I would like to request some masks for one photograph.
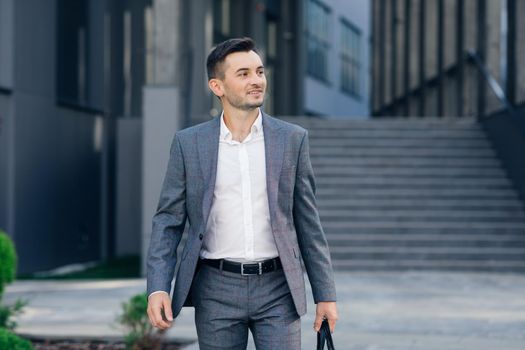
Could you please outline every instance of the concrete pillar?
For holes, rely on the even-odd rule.
[[[142,271],[145,275],[145,261],[151,233],[151,221],[156,209],[161,186],[169,156],[170,145],[174,132],[184,126],[181,104],[182,87],[181,82],[181,55],[183,51],[181,25],[184,4],[182,0],[153,0],[153,27],[154,31],[153,46],[153,81],[144,87],[143,94],[142,175]]]
[[[385,61],[385,68],[383,77],[384,81],[384,92],[385,92],[383,104],[383,108],[393,102],[392,89],[391,90],[392,72],[392,51],[393,49],[391,44],[392,42],[392,35],[395,34],[391,32],[392,22],[392,17],[393,5],[391,1],[386,1],[383,3],[384,17],[384,27],[385,29],[383,38],[385,47],[384,56],[380,58]],[[389,110],[388,113],[392,113]]]
[[[13,8],[13,0],[0,0],[0,62],[2,62],[0,65],[0,87],[7,88],[12,88],[13,72],[13,27],[14,23]]]
[[[500,0],[491,0],[487,2],[487,31],[486,29],[487,37],[486,65],[490,73],[496,80],[501,87],[504,88],[504,84],[501,73],[501,63],[502,45],[503,41],[501,35],[502,28],[501,27],[501,13],[504,3]],[[489,88],[487,82],[483,80],[483,83],[486,87],[485,113],[488,115],[502,108],[503,106],[492,90]]]
[[[405,92],[404,89],[404,60],[405,54],[403,49],[404,47],[404,36],[405,32],[406,20],[404,17],[404,6],[406,5],[404,1],[398,0],[397,5],[395,10],[397,19],[396,24],[396,40],[397,44],[396,53],[396,88],[396,98],[399,98],[403,96]],[[403,114],[401,101],[399,101],[398,106],[398,116]]]
[[[372,95],[372,112],[375,113],[382,107],[380,98],[379,89],[380,84],[379,82],[382,78],[379,73],[380,69],[381,59],[379,52],[380,25],[379,20],[379,11],[380,5],[379,0],[373,0],[372,5],[372,15],[375,20],[372,21],[372,32],[373,30],[372,39],[373,37],[372,46],[372,87],[371,91]]]
[[[516,95],[515,97],[517,105],[525,102],[525,65],[522,63],[525,62],[525,21],[523,20],[525,17],[525,1],[517,1],[516,5],[517,9],[516,34],[516,39],[515,43],[516,47],[516,68],[517,72],[516,85]]]
[[[213,102],[216,99],[209,89],[207,83],[207,76],[205,66],[205,60],[213,45],[213,15],[212,10],[213,2],[206,0],[194,0],[188,3],[189,8],[185,10],[190,14],[186,18],[187,26],[192,26],[192,30],[186,37],[188,48],[184,67],[188,68],[188,74],[182,84],[189,89],[184,99],[188,107],[186,111],[186,117],[190,116],[193,123],[210,120],[210,109]]]
[[[444,57],[444,68],[445,70],[453,66],[457,63],[455,58],[457,58],[455,49],[456,47],[456,42],[458,34],[458,30],[456,27],[456,17],[458,9],[457,0],[445,0],[444,29],[444,44],[445,48]]]
[[[471,64],[465,66],[465,81],[463,93],[464,93],[464,107],[465,115],[470,116],[476,116],[477,110],[477,96],[478,94],[477,87],[479,83],[479,74],[476,68]],[[478,4],[477,0],[465,0],[464,9],[465,13],[464,24],[464,29],[465,49],[476,49],[477,18],[476,16]]]
[[[13,131],[12,98],[6,92],[5,96],[0,90],[0,229],[7,231],[8,234],[14,234],[14,185],[15,177],[13,164],[14,160],[13,155]],[[13,61],[13,36],[13,0],[0,0],[0,88],[7,89],[12,89]]]
[[[181,21],[182,16],[183,4],[182,0],[155,0],[153,4],[154,18],[154,85],[177,85],[178,74],[177,69],[180,63],[181,34],[178,25]]]
[[[410,56],[411,54],[410,60],[411,64],[410,69],[410,89],[414,89],[418,87],[419,83],[419,59],[420,61],[419,52],[419,46],[420,42],[419,38],[422,33],[420,29],[418,20],[420,15],[420,9],[421,3],[418,1],[413,1],[411,5],[411,11],[410,16],[408,20],[411,21],[411,26],[412,30],[410,36],[411,47]],[[417,112],[411,112],[411,114],[415,114]]]

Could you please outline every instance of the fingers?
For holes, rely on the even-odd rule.
[[[324,317],[317,315],[315,320],[314,323],[314,328],[316,332],[319,332],[320,328],[325,317]],[[326,318],[328,322],[331,334],[332,333],[335,331],[336,321],[337,323],[337,318]]]
[[[335,330],[335,324],[336,326],[337,319],[328,319],[329,327],[332,334]]]
[[[314,323],[314,330],[318,333],[321,327],[322,322],[324,318],[324,315],[316,314],[316,317]]]
[[[164,313],[166,320],[170,322],[170,324],[173,320],[171,305],[171,300],[168,298],[163,298],[163,307]]]
[[[147,311],[150,322],[153,326],[159,329],[164,330],[171,327],[173,319],[172,314],[171,305],[171,301],[169,297],[166,293],[160,293],[151,295],[148,301],[148,307]],[[165,318],[163,317],[163,313],[165,313]]]
[[[316,310],[316,317],[314,323],[314,329],[319,332],[323,319],[327,319],[331,333],[335,332],[335,326],[338,319],[337,307],[335,302],[318,302]]]

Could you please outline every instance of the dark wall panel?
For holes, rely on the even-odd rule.
[[[502,112],[482,122],[483,126],[509,175],[509,176],[520,193],[521,199],[525,201],[525,159],[523,150],[525,150],[525,118],[522,117],[525,115],[525,104],[518,108],[518,114],[523,119],[521,123],[516,123],[507,113]]]

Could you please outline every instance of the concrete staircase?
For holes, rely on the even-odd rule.
[[[312,118],[289,118],[286,119],[310,130],[310,151],[317,182],[317,197],[321,218],[330,244],[334,267],[340,270],[363,270],[418,269],[476,271],[525,272],[525,209],[479,125],[471,119],[381,119],[348,121]]]

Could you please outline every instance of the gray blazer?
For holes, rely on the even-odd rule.
[[[309,156],[309,147],[307,131],[300,127],[271,117],[263,113],[262,120],[265,142],[267,188],[272,231],[286,278],[298,315],[306,314],[306,301],[303,271],[300,260],[302,256],[312,289],[315,303],[322,301],[336,301],[336,295],[330,256],[326,239],[320,221],[316,205],[314,176]],[[207,225],[212,201],[216,176],[220,127],[220,117],[177,132],[171,146],[170,157],[157,211],[153,218],[153,227],[147,261],[147,292],[164,291],[169,293],[177,259],[177,247],[181,240],[187,218],[189,222],[188,238],[180,259],[180,265],[175,282],[172,300],[173,317],[178,315],[182,307],[192,305],[189,295]]]

